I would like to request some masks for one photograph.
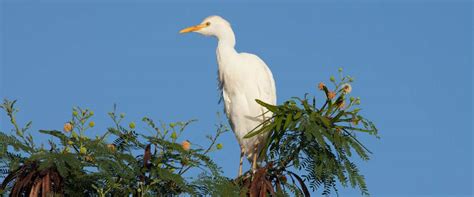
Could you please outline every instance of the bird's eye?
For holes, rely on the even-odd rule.
[[[204,23],[208,26],[210,26],[212,24],[209,22]]]

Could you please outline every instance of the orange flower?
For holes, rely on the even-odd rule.
[[[329,91],[327,96],[329,99],[333,99],[336,95],[336,93],[332,91]]]
[[[107,147],[111,152],[112,150],[112,152],[116,150],[116,148],[114,144],[108,144]]]
[[[85,160],[89,162],[93,162],[94,161],[93,157],[89,156],[85,156]]]
[[[319,89],[322,90],[324,89],[325,85],[324,83],[320,82],[318,86]]]
[[[182,142],[182,148],[187,151],[190,150],[190,146],[191,146],[190,142],[187,140],[186,140]]]
[[[65,132],[69,132],[72,131],[73,127],[73,125],[72,124],[68,122],[69,123],[65,123],[63,129]]]
[[[351,92],[352,90],[352,88],[350,84],[346,83],[342,85],[342,89],[345,94],[347,94]]]

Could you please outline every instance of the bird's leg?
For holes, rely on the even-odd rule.
[[[238,176],[239,178],[242,174],[242,170],[244,155],[244,148],[241,144],[240,148],[241,148],[240,160],[239,167]]]
[[[252,171],[255,173],[257,169],[257,164],[258,148],[258,139],[257,142],[254,146],[253,160],[252,163]]]

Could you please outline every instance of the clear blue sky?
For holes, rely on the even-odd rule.
[[[60,129],[70,116],[72,106],[88,107],[96,111],[95,121],[99,132],[111,123],[106,114],[116,102],[120,111],[127,112],[127,121],[139,121],[144,115],[166,121],[200,119],[187,130],[186,138],[194,142],[201,142],[205,134],[213,131],[217,112],[222,112],[222,106],[217,103],[218,95],[216,79],[215,40],[194,34],[178,35],[180,28],[199,23],[205,16],[219,14],[230,21],[236,34],[238,50],[258,54],[272,69],[276,82],[279,103],[293,96],[302,96],[305,92],[316,93],[315,86],[319,81],[326,81],[341,65],[346,72],[356,78],[353,94],[362,98],[363,114],[378,125],[382,139],[361,138],[374,153],[371,161],[360,165],[373,196],[472,196],[473,177],[472,70],[473,4],[468,1],[438,1],[434,3],[423,1],[396,3],[392,1],[337,2],[327,1],[316,3],[306,2],[214,3],[207,1],[192,3],[188,1],[160,3],[149,1],[104,1],[82,3],[72,0],[37,3],[11,0],[1,2],[1,33],[0,96],[19,100],[19,122],[34,120],[33,129]],[[232,133],[228,133],[220,139],[225,148],[213,156],[228,176],[235,177],[238,165],[238,147]],[[359,190],[341,189],[341,196],[359,196]],[[3,113],[0,117],[0,129],[7,132],[9,128]]]

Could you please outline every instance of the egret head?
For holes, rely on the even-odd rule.
[[[214,36],[219,38],[224,36],[226,34],[233,31],[232,30],[229,22],[219,16],[210,16],[206,18],[205,18],[200,24],[183,29],[179,32],[182,33],[194,32],[207,36]]]

